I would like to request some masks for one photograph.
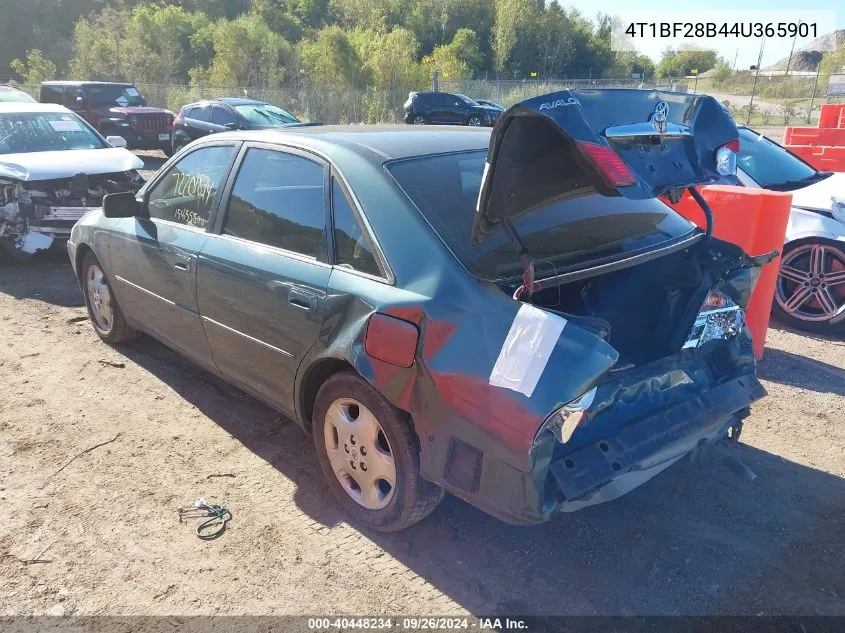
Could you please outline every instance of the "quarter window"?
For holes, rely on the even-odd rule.
[[[148,199],[149,214],[153,218],[167,220],[204,229],[208,223],[210,211],[215,197],[225,178],[235,152],[235,146],[213,146],[195,150],[176,163],[160,181],[151,189]]]
[[[326,209],[325,188],[326,167],[300,156],[273,150],[249,149],[237,175],[228,205],[223,233],[316,258],[324,246]]]
[[[335,261],[338,266],[347,267],[376,276],[382,276],[374,254],[372,246],[353,211],[352,207],[342,188],[336,179],[332,181],[332,201],[334,224],[334,232]]]

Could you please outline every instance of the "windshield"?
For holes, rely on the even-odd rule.
[[[600,195],[592,189],[580,197],[553,202],[541,209],[517,219],[513,226],[537,264],[538,277],[547,276],[568,267],[581,266],[586,262],[655,248],[683,236],[692,235],[696,228],[657,199],[634,200]],[[476,274],[484,278],[499,279],[516,276],[521,270],[516,247],[501,230],[479,244],[472,244],[471,235],[481,180],[487,154],[486,150],[454,154],[430,156],[395,162],[387,166],[392,176],[455,254]]]
[[[142,106],[146,105],[146,101],[133,86],[107,85],[103,86],[97,85],[90,85],[85,87],[85,92],[91,106],[92,107],[123,106]]]
[[[739,128],[740,150],[737,159],[737,165],[757,183],[762,187],[772,189],[781,188],[785,185],[792,185],[796,188],[815,180],[825,175],[793,155],[774,142],[748,128]]]
[[[13,114],[0,114],[0,155],[5,154],[68,150],[95,149],[107,147],[99,137],[76,115],[61,113],[17,113]]]
[[[480,105],[479,103],[465,95],[461,94],[457,94],[456,96],[460,99],[466,103],[471,106],[476,106]]]
[[[277,125],[295,123],[301,122],[297,118],[282,109],[270,104],[246,104],[234,106],[236,111],[250,123],[257,125]]]

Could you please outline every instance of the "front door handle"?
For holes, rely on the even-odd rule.
[[[190,263],[184,262],[176,262],[178,263],[174,263],[174,268],[184,272],[190,272],[191,268],[191,267]]]

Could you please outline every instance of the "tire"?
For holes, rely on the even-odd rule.
[[[190,140],[178,137],[173,139],[171,152],[167,155],[170,157],[182,150],[187,144],[189,144]]]
[[[174,151],[171,146],[164,146],[160,148],[162,149],[161,150],[165,155],[168,158],[172,157],[175,152]]]
[[[775,316],[793,328],[816,333],[830,335],[845,331],[845,320],[841,312],[845,303],[845,243],[819,237],[800,240],[785,245],[780,268],[776,282],[773,309]]]
[[[408,416],[394,407],[366,381],[351,371],[335,373],[321,386],[316,399],[313,418],[312,433],[320,467],[334,496],[356,523],[378,531],[389,532],[402,530],[422,520],[434,510],[443,497],[444,490],[420,477],[419,442]],[[379,434],[371,434],[373,418],[378,428]],[[386,478],[378,479],[378,472],[386,473]],[[337,474],[340,462],[345,470]],[[390,475],[395,479],[388,488]],[[389,463],[395,467],[391,474]]]
[[[468,118],[466,124],[467,126],[478,127],[482,126],[483,122],[480,116],[474,115]]]
[[[421,114],[415,114],[412,119],[412,124],[417,125],[424,125],[428,124],[428,122],[425,116]]]
[[[88,252],[84,257],[81,270],[82,287],[89,318],[95,331],[102,341],[112,345],[124,342],[136,338],[140,333],[129,326],[120,307],[99,261],[92,252]],[[108,318],[104,318],[106,303],[110,314]],[[105,291],[107,299],[102,295]]]

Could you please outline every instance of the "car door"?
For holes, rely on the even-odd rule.
[[[441,124],[449,122],[448,98],[446,94],[442,93],[434,93],[428,96],[431,104],[430,119],[433,123],[437,123]]]
[[[326,234],[328,166],[312,155],[273,145],[252,144],[245,147],[220,207],[214,233],[203,246],[198,263],[197,289],[199,310],[216,365],[225,376],[259,397],[293,415],[294,409],[294,381],[299,364],[318,337],[323,319],[326,289],[331,269],[327,262],[327,238]]]
[[[453,124],[463,124],[466,118],[468,110],[468,105],[461,99],[455,95],[449,94],[445,95],[447,102],[445,108],[444,123]]]
[[[212,117],[211,122],[217,131],[223,131],[243,127],[240,119],[233,111],[226,107],[215,105],[212,109]],[[228,126],[235,126],[233,127],[226,127]]]
[[[212,109],[210,105],[196,106],[186,115],[185,124],[185,131],[192,141],[216,131],[211,123]]]
[[[238,150],[240,144],[231,142],[203,146],[187,153],[164,172],[157,175],[141,192],[149,213],[149,218],[125,218],[114,220],[111,241],[111,265],[120,302],[126,312],[148,332],[201,364],[212,367],[211,355],[199,317],[196,293],[197,255],[208,237],[209,219]]]

